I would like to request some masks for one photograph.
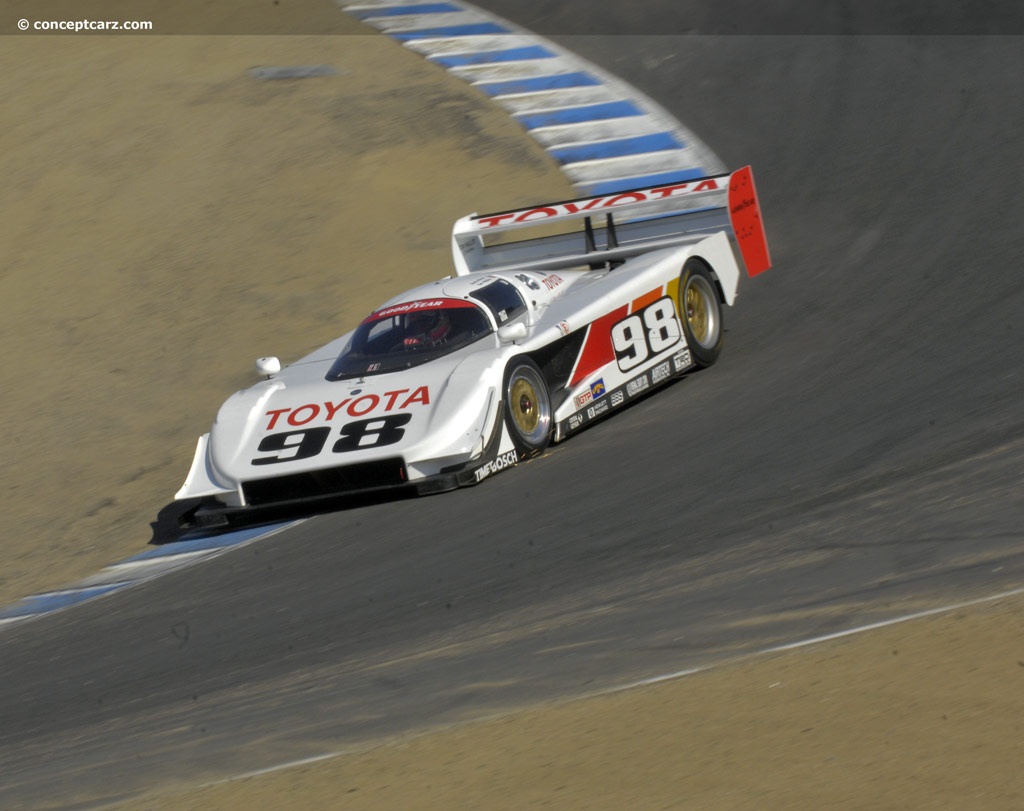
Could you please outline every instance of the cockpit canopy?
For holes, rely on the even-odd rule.
[[[475,303],[462,299],[439,298],[406,302],[385,308],[372,314],[359,325],[352,337],[327,374],[328,381],[392,372],[421,365],[456,351],[493,332],[493,327],[483,311]]]
[[[368,316],[355,331],[350,341],[329,370],[326,378],[331,381],[397,371],[421,365],[461,349],[494,332],[495,326],[501,327],[527,315],[526,301],[513,283],[500,278],[486,277],[481,280],[454,280],[451,284],[461,284],[465,290],[445,291],[448,295],[404,302],[382,308]],[[460,293],[469,297],[457,298]]]

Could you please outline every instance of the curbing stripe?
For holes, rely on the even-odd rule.
[[[647,134],[667,131],[658,129],[657,122],[648,116],[566,125],[552,127],[538,128],[529,133],[533,138],[550,150],[559,147],[578,145],[600,141],[639,137]]]
[[[433,56],[429,58],[441,67],[450,68],[477,65],[489,65],[502,62],[513,62],[536,59],[555,58],[554,53],[540,46],[531,46],[514,49],[450,56]]]
[[[458,7],[447,3],[433,3],[435,4],[411,5],[402,5],[382,8],[376,7],[359,8],[354,6],[350,8],[348,13],[360,19],[401,16],[413,14],[425,14],[452,13],[462,11]]]
[[[524,114],[516,116],[522,125],[528,129],[552,126],[563,124],[578,123],[643,115],[642,111],[630,100],[619,101],[549,110],[544,112]]]
[[[216,535],[199,535],[152,549],[107,566],[97,574],[83,580],[67,589],[31,595],[5,608],[0,609],[0,627],[17,622],[40,617],[93,599],[124,590],[170,571],[180,569],[224,552],[276,534],[302,522],[298,520],[273,525],[243,529]]]
[[[713,152],[665,110],[636,89],[563,48],[508,21],[461,0],[417,3],[399,0],[365,0],[361,4],[336,0],[343,10],[473,85],[511,114],[560,165],[581,194],[591,195],[645,185],[680,182],[725,171],[722,163]]]
[[[457,37],[463,35],[499,34],[510,33],[507,29],[492,23],[477,23],[473,24],[454,25],[447,27],[414,31],[390,32],[389,35],[401,41],[428,39],[435,39],[441,37]]]
[[[469,35],[461,37],[437,38],[414,40],[404,43],[407,48],[427,57],[478,54],[533,47],[537,45],[535,38],[514,34],[504,35]]]
[[[479,89],[492,97],[574,87],[593,86],[600,85],[599,80],[584,72],[574,72],[551,75],[544,75],[532,78],[477,84]]]
[[[576,107],[592,106],[600,104],[623,103],[622,97],[601,86],[589,87],[565,88],[495,96],[492,100],[512,115],[522,115]]]
[[[678,149],[682,146],[671,133],[663,132],[650,135],[644,135],[631,138],[591,142],[569,147],[549,149],[550,154],[562,164],[596,160],[618,156],[640,154],[655,151]]]

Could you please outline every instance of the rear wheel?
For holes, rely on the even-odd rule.
[[[532,360],[524,357],[515,359],[510,365],[506,374],[505,393],[506,423],[518,451],[525,456],[539,455],[549,444],[552,431],[552,412],[550,396],[542,372]]]
[[[721,351],[724,335],[721,304],[717,288],[710,271],[702,260],[692,258],[686,264],[680,277],[679,292],[679,302],[683,329],[693,359],[698,367],[708,367],[716,361]]]

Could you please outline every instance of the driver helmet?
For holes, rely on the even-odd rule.
[[[407,336],[403,342],[404,346],[425,346],[436,345],[444,341],[451,331],[451,323],[449,315],[445,311],[438,310],[434,311],[418,312],[409,315],[407,319]]]

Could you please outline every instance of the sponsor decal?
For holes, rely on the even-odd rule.
[[[556,274],[551,274],[541,280],[543,285],[549,290],[552,290],[559,286],[563,283],[563,279]]]
[[[651,378],[653,383],[656,384],[666,379],[671,376],[670,361],[666,361],[660,364],[659,364],[651,370]]]
[[[688,349],[683,349],[675,354],[672,359],[675,372],[679,372],[691,366],[692,364],[690,353]]]
[[[485,229],[497,226],[539,221],[562,216],[592,211],[601,211],[621,206],[673,198],[699,192],[719,190],[723,189],[716,178],[707,178],[697,182],[685,182],[636,191],[612,194],[599,197],[556,204],[480,217],[477,221],[479,228]]]
[[[598,399],[606,393],[606,388],[603,379],[599,379],[590,386],[590,390],[593,399]]]
[[[650,380],[645,372],[643,375],[628,382],[626,386],[626,391],[629,397],[634,397],[646,390],[650,387]]]
[[[557,324],[558,329],[562,335],[567,335],[570,333],[570,329],[569,325],[566,321],[562,321]]]
[[[624,395],[622,390],[617,390],[612,393],[611,398],[611,406],[614,408],[619,406],[623,404],[624,399]]]
[[[455,308],[472,308],[477,306],[471,302],[463,299],[442,298],[436,299],[420,300],[402,303],[387,307],[370,314],[363,323],[375,321],[389,317],[424,310]]]
[[[270,418],[265,430],[273,430],[280,423],[296,427],[305,425],[320,417],[329,422],[334,420],[336,415],[343,414],[352,417],[364,417],[381,408],[385,412],[408,409],[412,405],[430,405],[429,387],[421,386],[414,390],[404,389],[385,392],[381,395],[370,393],[355,397],[349,397],[336,402],[311,403],[293,407],[269,410],[265,415]]]
[[[580,409],[588,403],[593,401],[594,397],[592,390],[588,390],[574,397],[574,403],[577,409]]]
[[[568,422],[570,430],[574,430],[580,426],[583,422],[583,417],[579,414],[572,414],[570,417]]]
[[[478,483],[489,476],[517,464],[519,460],[519,456],[517,450],[512,450],[498,456],[477,469],[474,474],[476,482]]]

